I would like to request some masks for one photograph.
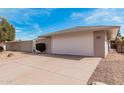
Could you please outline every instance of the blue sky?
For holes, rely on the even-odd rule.
[[[87,26],[106,25],[117,25],[121,26],[121,32],[123,36],[124,34],[124,9],[118,8],[106,8],[108,9],[102,8],[96,8],[98,9],[92,8],[55,8],[49,9],[51,8],[24,8],[20,8],[2,9],[1,7],[0,12],[0,16],[7,18],[9,22],[15,26],[16,30],[16,39],[19,40],[28,40],[36,38],[38,36],[48,33],[64,29],[69,28],[76,26]]]

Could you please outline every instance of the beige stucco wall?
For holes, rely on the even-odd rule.
[[[47,37],[46,39],[46,43],[47,51],[46,51],[49,55],[51,52],[51,37]]]
[[[93,34],[93,32],[77,32],[79,33],[74,32],[72,33],[64,34],[52,36],[51,43],[51,52],[55,54],[65,54],[78,55],[93,56],[94,56],[94,44],[93,37],[94,39]]]
[[[46,38],[42,39],[41,40],[40,38],[36,40],[36,43],[45,43],[46,42]]]

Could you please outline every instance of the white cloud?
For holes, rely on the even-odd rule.
[[[96,9],[91,10],[93,11],[85,12],[73,12],[70,17],[72,18],[70,19],[75,19],[77,20],[75,21],[80,23],[81,21],[81,25],[116,25],[121,26],[121,32],[123,36],[124,34],[124,20],[123,22],[124,18],[124,9],[122,8],[118,9],[120,8],[115,9],[117,8],[100,8]]]
[[[22,29],[18,27],[16,27],[16,33],[18,33],[22,32]]]
[[[124,9],[120,9],[110,8],[97,8],[99,9],[95,9],[91,11],[85,12],[73,12],[70,16],[70,18],[75,19],[81,20],[84,21],[89,21],[87,22],[91,21],[89,22],[93,21],[91,22],[96,22],[100,20],[101,21],[110,21],[119,22],[123,22],[124,16],[124,11],[123,13]]]
[[[123,36],[124,36],[124,20],[123,22],[124,18],[124,11],[123,13],[124,9],[96,9],[95,11],[91,12],[91,14],[84,19],[84,22],[87,24],[95,25],[93,24],[102,25],[117,25],[121,26],[121,30],[120,30]]]
[[[17,31],[16,29],[16,33],[20,33],[22,31],[18,29]]]
[[[71,15],[71,19],[78,19],[84,17],[84,14],[81,12],[73,12]]]
[[[40,32],[40,33],[44,31],[41,30],[41,26],[38,24],[33,24],[33,28],[38,32],[36,33]]]
[[[113,19],[114,21],[118,22],[122,22],[124,18],[118,16],[114,16]]]
[[[117,23],[123,22],[124,16],[123,18],[124,14],[122,13],[117,9],[118,10],[114,9],[97,9],[94,11],[88,16],[83,20],[87,22],[92,22],[93,23],[94,22],[95,23],[99,21],[104,22],[119,22]]]
[[[94,11],[92,11],[90,15],[83,20],[87,21],[92,20],[96,20],[97,18],[102,17],[104,16],[105,18],[111,15],[109,13],[107,10],[108,9],[97,9]]]
[[[112,21],[113,22],[123,22],[124,18],[124,14],[121,9],[116,9],[104,8],[100,8],[98,9],[94,9],[93,11],[87,12],[83,13],[85,12],[73,12],[71,15],[71,19],[76,19],[81,20],[86,22],[95,23],[99,21],[104,22]]]

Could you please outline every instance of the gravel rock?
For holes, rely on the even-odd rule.
[[[102,82],[106,84],[113,85],[119,85],[124,84],[124,54],[122,53],[110,52],[106,58],[101,61],[98,65],[96,69],[90,78],[87,84],[92,84],[93,81]]]
[[[11,57],[15,55],[13,53],[9,53],[7,56],[7,57]]]

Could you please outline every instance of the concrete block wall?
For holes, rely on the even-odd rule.
[[[33,43],[32,41],[16,41],[14,42],[7,42],[6,45],[6,50],[9,51],[19,51],[28,52],[32,52],[32,49],[33,45],[32,47]]]

